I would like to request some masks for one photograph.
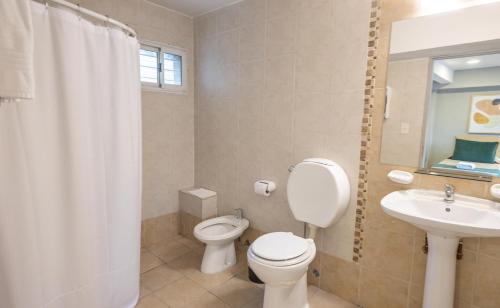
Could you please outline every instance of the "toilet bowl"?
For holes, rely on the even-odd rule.
[[[202,262],[201,269],[202,273],[218,273],[232,266],[236,263],[236,258],[234,240],[239,237],[249,227],[249,220],[231,215],[213,218],[206,220],[196,225],[193,232],[195,237],[206,245]]]
[[[316,254],[316,247],[313,239],[305,239],[286,232],[274,232],[263,235],[252,243],[247,252],[247,258],[249,266],[265,285],[264,304],[265,308],[283,307],[292,308],[305,308],[309,307],[307,300],[307,272],[308,266],[313,260]]]
[[[313,239],[317,232],[318,228],[325,228],[337,222],[344,214],[349,203],[350,191],[349,181],[346,172],[337,164],[329,160],[320,158],[306,159],[292,168],[287,185],[287,197],[289,206],[295,218],[305,223],[308,229],[308,239],[302,238],[286,232],[274,232],[263,235],[256,239],[248,249],[247,256],[249,266],[255,274],[265,285],[264,308],[308,308],[307,291],[307,272],[308,266],[314,259],[316,252],[316,247]]]

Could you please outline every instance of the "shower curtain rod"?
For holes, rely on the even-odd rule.
[[[133,29],[122,23],[107,16],[103,15],[82,7],[78,3],[78,5],[73,4],[64,0],[33,0],[47,5],[50,3],[54,3],[71,9],[76,11],[79,13],[84,14],[91,17],[109,24],[111,24],[123,30],[131,36],[133,37],[137,37],[136,33]]]

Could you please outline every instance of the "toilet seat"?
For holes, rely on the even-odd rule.
[[[313,239],[306,239],[296,236],[291,233],[281,232],[274,232],[263,235],[253,242],[248,252],[248,253],[254,260],[264,265],[275,267],[285,267],[299,264],[309,259],[311,255],[315,253],[315,245]]]
[[[307,241],[303,238],[294,235],[290,232],[271,232],[273,233],[268,233],[257,238],[252,245],[252,249],[255,254],[260,257],[268,260],[281,261],[295,258],[305,253],[308,247]]]

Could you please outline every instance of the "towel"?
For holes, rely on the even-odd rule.
[[[461,161],[457,163],[456,167],[459,169],[468,170],[472,170],[476,168],[476,165],[474,163],[465,161]]]
[[[23,99],[34,99],[33,40],[33,36],[31,14],[29,0],[0,0],[0,102],[5,101],[17,101]]]

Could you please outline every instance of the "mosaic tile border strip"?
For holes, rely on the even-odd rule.
[[[372,111],[375,99],[375,73],[377,57],[377,50],[380,27],[380,7],[379,0],[372,0],[371,7],[369,29],[368,52],[366,77],[365,82],[363,115],[361,129],[361,140],[360,159],[358,183],[354,241],[353,252],[353,261],[358,263],[362,255],[362,251],[363,231],[362,227],[365,216],[367,197],[368,154],[368,151],[371,139],[372,121]]]

